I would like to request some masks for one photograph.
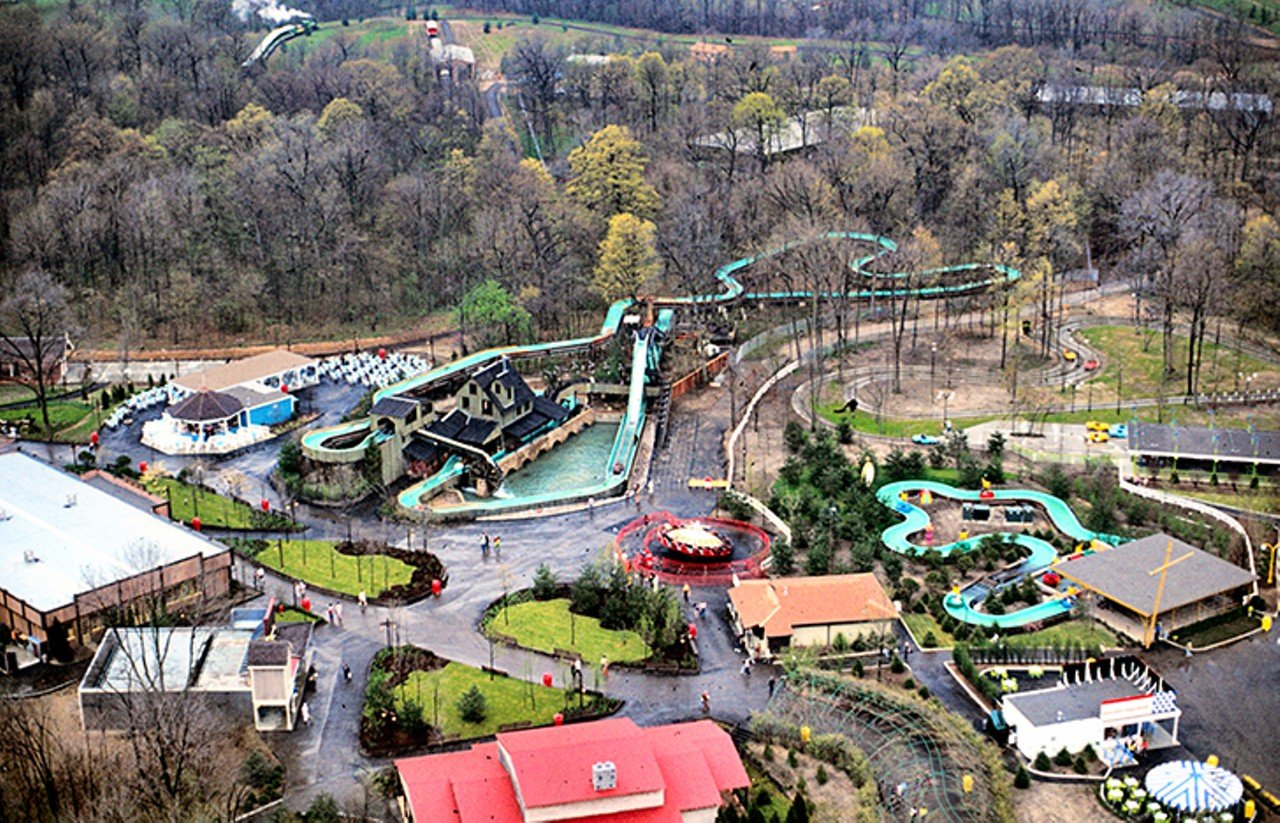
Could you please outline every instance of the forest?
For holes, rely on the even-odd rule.
[[[312,7],[326,35],[247,70],[240,66],[268,22],[238,17],[226,2],[101,1],[40,8],[24,3],[0,9],[0,288],[35,270],[62,285],[83,338],[110,348],[337,337],[399,329],[446,309],[488,341],[515,336],[548,337],[594,324],[604,300],[660,289],[675,293],[711,288],[715,266],[789,238],[841,228],[914,239],[895,264],[901,268],[977,260],[1009,263],[1030,274],[1001,304],[1036,303],[1047,313],[1053,283],[1088,266],[1137,281],[1168,328],[1183,316],[1202,340],[1211,316],[1274,331],[1280,270],[1275,99],[1280,88],[1275,42],[1242,24],[1160,4],[1096,0],[924,4],[911,0],[839,0],[815,5],[711,0],[604,4],[557,0],[480,0],[487,11],[569,16],[652,28],[649,39],[585,35],[574,45],[553,22],[527,28],[501,59],[506,96],[493,95],[492,76],[440,80],[419,37],[381,49],[342,24],[379,13],[403,20],[418,10],[345,4]],[[761,145],[805,111],[806,152],[709,150],[699,138],[719,134]],[[709,60],[663,34],[710,30],[731,44]],[[1133,103],[1096,105],[1070,97],[1085,86],[1137,91]],[[805,37],[796,49],[779,49],[738,32]],[[614,52],[607,62],[569,61],[573,49]],[[493,119],[486,91],[512,116]]]

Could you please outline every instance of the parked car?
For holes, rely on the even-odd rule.
[[[1127,424],[1121,423],[1110,425],[1108,432],[1109,436],[1114,439],[1122,439],[1127,438]]]
[[[1092,371],[1097,370],[1100,366],[1099,360],[1092,358],[1084,362],[1083,368],[1087,371]]]
[[[939,444],[942,441],[938,437],[920,433],[919,433],[912,436],[912,442],[918,445],[930,446]]]

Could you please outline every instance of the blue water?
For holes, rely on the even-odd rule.
[[[499,492],[500,497],[524,498],[539,496],[553,491],[568,496],[599,485],[608,473],[607,463],[619,427],[616,423],[595,423],[518,471],[508,474]]]

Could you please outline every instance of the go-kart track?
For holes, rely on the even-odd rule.
[[[927,492],[932,496],[973,503],[1031,503],[1041,508],[1057,530],[1092,550],[1104,544],[1108,547],[1122,543],[1121,537],[1092,531],[1083,526],[1067,504],[1058,497],[1033,490],[1004,489],[966,490],[935,481],[910,480],[888,483],[876,493],[883,504],[904,517],[903,521],[885,529],[880,538],[886,547],[898,553],[918,556],[932,551],[944,557],[977,549],[984,539],[994,536],[1028,549],[1030,555],[1019,564],[946,596],[944,606],[949,615],[965,623],[1002,628],[1016,628],[1065,615],[1074,605],[1075,590],[1068,588],[1053,598],[1017,611],[997,616],[978,611],[976,607],[991,594],[1050,567],[1058,558],[1055,547],[1043,539],[1019,533],[1003,532],[972,537],[936,546],[923,546],[910,542],[910,536],[927,531],[931,517],[921,506],[908,502],[911,496]]]
[[[550,507],[573,500],[600,499],[623,493],[630,474],[645,419],[644,391],[648,373],[656,364],[663,338],[673,322],[672,307],[729,304],[741,300],[789,303],[814,298],[814,291],[748,291],[735,275],[754,263],[786,252],[808,241],[798,241],[726,264],[714,273],[723,289],[715,294],[653,297],[652,304],[666,308],[659,315],[655,331],[641,330],[634,342],[627,406],[607,461],[601,466],[597,483],[565,491],[553,490],[531,497],[497,495],[450,508],[450,515],[483,516],[536,507]],[[907,296],[928,299],[975,293],[1020,279],[1021,272],[1005,265],[972,263],[913,272],[868,272],[867,265],[897,250],[897,243],[884,236],[855,232],[828,232],[820,239],[828,241],[851,241],[871,244],[875,250],[849,264],[855,275],[892,282],[917,274],[930,280],[952,276],[960,281],[912,288],[868,288],[842,292],[817,292],[820,299],[868,300]],[[505,357],[513,359],[564,354],[599,347],[616,335],[636,300],[623,298],[610,305],[598,335],[534,344],[489,348],[464,357],[378,391],[373,400],[422,391]],[[372,420],[311,430],[302,437],[301,444],[308,457],[321,462],[348,463],[359,459],[368,445],[380,436]],[[461,463],[450,463],[438,473],[403,491],[396,500],[403,509],[420,512],[425,494],[466,471]]]

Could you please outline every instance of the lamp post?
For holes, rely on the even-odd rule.
[[[934,397],[935,389],[936,358],[938,349],[936,341],[931,344],[930,361],[930,398]]]

